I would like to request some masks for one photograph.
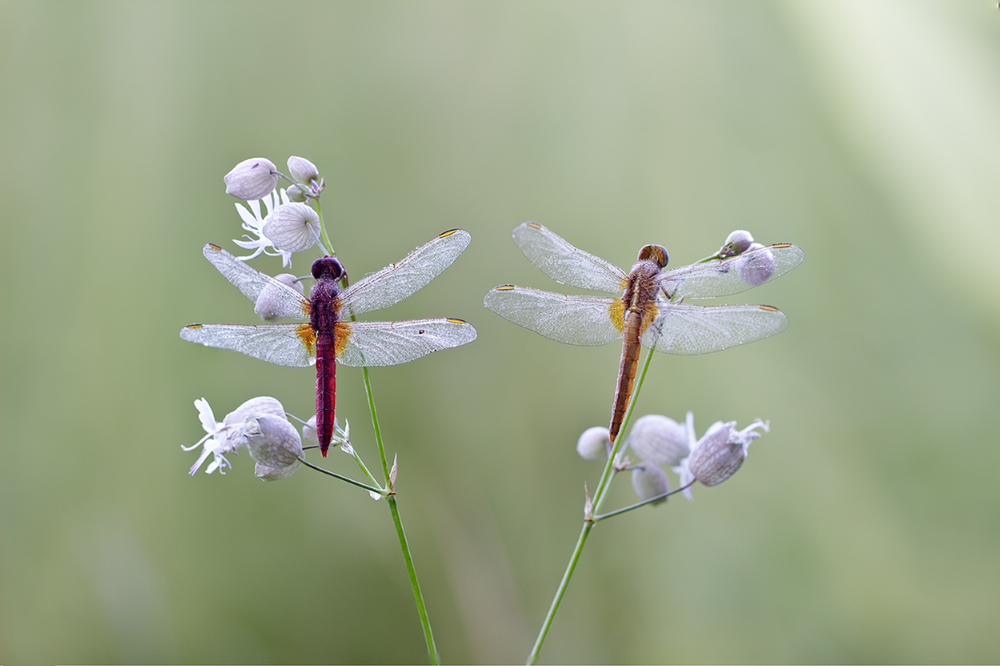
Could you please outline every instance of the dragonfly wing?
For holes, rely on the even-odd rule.
[[[739,293],[774,279],[786,273],[803,261],[804,253],[798,246],[788,243],[780,243],[739,254],[730,258],[685,266],[662,272],[659,279],[660,283],[669,295],[696,299],[717,297]]]
[[[354,367],[366,366],[370,367],[402,364],[424,356],[433,352],[466,344],[476,339],[477,333],[472,325],[460,319],[425,319],[387,322],[374,321],[338,322],[335,329],[337,338],[337,362]]]
[[[470,243],[472,237],[465,230],[455,229],[446,232],[412,251],[401,260],[361,279],[348,287],[340,294],[341,314],[344,318],[388,307],[408,297],[425,286],[455,261]]]
[[[291,287],[251,267],[224,249],[211,244],[206,244],[203,249],[203,254],[218,271],[252,301],[256,303],[261,293],[266,290],[273,301],[269,301],[269,305],[273,302],[273,315],[279,317],[308,318],[308,302],[301,294]]]
[[[784,330],[788,324],[786,316],[778,309],[768,305],[726,305],[709,307],[684,304],[666,304],[661,301],[659,314],[644,332],[641,339],[643,345],[664,353],[690,355],[719,351],[769,337]]]
[[[541,225],[530,222],[525,222],[515,228],[512,235],[515,242],[531,263],[551,278],[566,285],[608,293],[622,293],[627,276],[621,269],[607,261],[575,247],[556,234]]]
[[[239,325],[195,324],[184,328],[179,332],[182,339],[212,347],[236,351],[267,362],[285,366],[304,367],[311,365],[315,362],[312,329],[308,324],[262,325],[261,326]]]
[[[484,298],[484,306],[507,320],[559,342],[583,346],[596,346],[606,344],[622,338],[622,312],[620,300],[594,296],[573,296],[508,285],[493,288]]]

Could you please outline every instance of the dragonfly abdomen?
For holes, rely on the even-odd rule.
[[[335,343],[332,331],[317,336],[316,349],[316,429],[321,448],[322,455],[325,456],[332,438],[335,409],[336,378]]]
[[[640,348],[639,342],[644,313],[629,308],[625,315],[625,320],[622,355],[617,379],[613,407],[613,412],[609,429],[610,442],[614,443],[621,427],[628,401],[631,396]]]

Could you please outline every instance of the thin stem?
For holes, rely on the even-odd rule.
[[[324,222],[319,198],[313,199],[316,203],[316,209],[319,219],[320,228],[325,242],[325,250],[332,256],[336,256],[336,253],[329,239]]]
[[[311,463],[299,456],[298,460],[306,466],[314,470],[333,477],[346,482],[350,484],[380,495],[384,492],[381,488],[370,486],[326,469]]]
[[[664,500],[672,495],[687,489],[694,485],[694,480],[692,482],[682,487],[672,490],[651,498],[605,514],[599,515],[595,515],[592,520],[595,523],[633,510],[649,504],[654,504]]]
[[[593,526],[593,522],[585,521],[577,543],[549,609],[533,648],[526,663],[530,665],[537,662],[541,649],[569,583],[581,554],[587,538]]]
[[[375,404],[367,367],[362,367],[363,378],[371,416],[380,460],[386,482],[388,482],[389,472],[386,456]]]
[[[352,457],[355,459],[359,467],[363,472],[372,482],[377,484],[377,482],[355,449],[351,445],[350,449]]]
[[[402,553],[409,577],[418,613],[425,637],[430,663],[435,665],[440,664],[440,657],[436,647],[431,626],[401,520],[396,501],[394,489],[390,481],[390,473],[387,461],[376,410],[367,367],[363,367],[363,377],[373,423],[373,427],[387,487],[390,493],[387,499],[396,529]]]
[[[619,435],[613,446],[595,492],[592,509],[586,518],[578,540],[564,574],[526,664],[536,664],[542,647],[581,554],[587,538],[595,523],[594,513],[598,511],[607,495],[615,470],[615,461],[625,439]],[[622,422],[621,433],[626,431],[652,357],[652,350],[649,350],[643,368]]]
[[[440,656],[437,650],[428,615],[408,546],[405,534],[399,513],[395,496],[391,494],[387,499],[393,518],[410,581],[418,613],[425,637],[430,663],[436,666],[440,663]]]

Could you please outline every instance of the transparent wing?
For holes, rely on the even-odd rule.
[[[372,321],[338,322],[336,328],[338,353],[336,361],[348,366],[387,366],[409,362],[433,352],[466,344],[476,339],[477,333],[472,324],[456,319],[425,319],[417,320],[386,322]]]
[[[700,354],[722,350],[766,338],[782,331],[787,327],[787,318],[779,309],[766,305],[728,305],[708,307],[684,304],[667,304],[661,301],[659,314],[641,337],[642,344],[660,352],[682,355]]]
[[[304,367],[311,365],[315,362],[314,351],[309,348],[299,333],[304,327],[311,335],[312,329],[306,324],[263,325],[257,326],[239,325],[194,324],[180,330],[180,337],[185,340],[202,344],[206,346],[236,351],[267,362],[285,366]]]
[[[583,346],[596,346],[609,343],[622,338],[621,307],[615,317],[615,299],[593,296],[572,296],[508,285],[504,285],[493,289],[484,296],[484,306],[507,320],[559,342]]]
[[[425,286],[456,260],[470,243],[472,237],[465,230],[455,229],[444,233],[407,254],[403,259],[359,280],[342,291],[338,300],[341,305],[341,314],[344,318],[388,307],[408,297]]]
[[[255,304],[261,292],[267,289],[273,299],[274,307],[273,312],[276,317],[290,317],[302,319],[308,317],[308,301],[293,288],[251,267],[224,249],[211,244],[206,244],[203,249],[203,254],[214,267]]]
[[[804,252],[795,244],[781,243],[745,252],[730,258],[685,266],[662,272],[659,279],[666,292],[672,296],[677,295],[692,299],[717,297],[739,293],[779,277],[797,266],[804,258]]]
[[[566,285],[608,293],[620,294],[624,288],[624,282],[627,276],[621,269],[607,261],[575,247],[545,227],[531,222],[525,222],[515,228],[512,235],[515,242],[531,263],[551,278]]]

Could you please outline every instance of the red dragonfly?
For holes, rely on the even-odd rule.
[[[335,407],[335,377],[336,361],[348,366],[389,366],[408,362],[439,350],[459,346],[475,340],[477,333],[473,326],[460,319],[448,318],[401,321],[349,321],[352,316],[388,307],[408,297],[426,285],[452,263],[470,243],[471,238],[467,231],[455,229],[445,232],[406,255],[403,259],[361,279],[342,290],[337,282],[346,275],[339,260],[329,256],[314,260],[311,271],[315,281],[308,300],[290,286],[256,270],[222,248],[211,244],[204,245],[203,254],[241,292],[256,303],[262,296],[267,299],[269,313],[278,317],[306,318],[309,322],[267,325],[192,324],[179,331],[182,339],[213,347],[232,350],[278,365],[304,367],[315,364],[317,373],[316,429],[324,457],[332,438]]]
[[[579,295],[572,296],[509,285],[498,286],[485,295],[484,306],[508,320],[561,343],[589,346],[603,345],[620,339],[624,341],[609,432],[612,443],[616,440],[631,393],[641,344],[656,351],[675,354],[698,354],[717,351],[766,338],[787,328],[787,317],[771,305],[740,305],[698,306],[680,302],[685,299],[711,298],[738,293],[778,277],[798,265],[805,258],[802,250],[793,244],[781,243],[728,256],[721,252],[719,258],[664,271],[669,256],[661,245],[646,245],[639,251],[638,260],[629,273],[602,259],[577,248],[543,226],[528,221],[513,229],[514,241],[530,261],[551,278],[565,285],[620,295],[616,298]]]

